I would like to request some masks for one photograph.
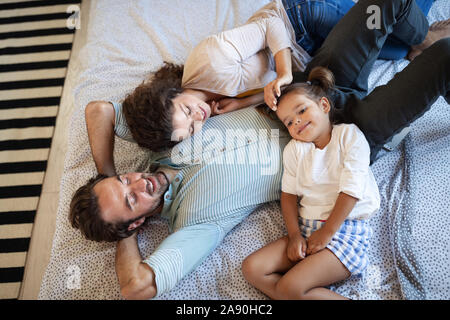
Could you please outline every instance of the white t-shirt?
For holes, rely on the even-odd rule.
[[[275,65],[273,56],[281,50],[287,48],[291,49],[293,66],[294,70],[303,71],[311,58],[308,53],[295,42],[295,34],[292,26],[280,0],[269,3],[258,11],[242,26],[207,37],[194,48],[188,57],[184,65],[182,81],[182,88],[187,88],[207,91],[233,97],[251,90],[260,89],[276,78]]]
[[[306,219],[327,220],[334,206],[340,191],[358,199],[356,204],[347,219],[367,219],[380,208],[380,197],[377,184],[370,168],[370,148],[363,134],[355,124],[341,124],[333,126],[331,139],[328,145],[323,149],[316,148],[314,144],[291,140],[285,148],[283,155],[284,170],[282,181],[282,192],[294,194],[300,197],[299,215]]]

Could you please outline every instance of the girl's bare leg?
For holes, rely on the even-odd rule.
[[[350,272],[332,252],[328,249],[324,249],[315,254],[308,256],[289,270],[278,282],[275,290],[282,299],[320,300],[325,299],[325,300],[348,299],[324,287],[342,280],[346,279],[350,276]]]
[[[255,287],[273,299],[277,299],[276,288],[277,284],[283,275],[296,264],[288,259],[286,252],[288,242],[288,238],[286,236],[269,244],[248,256],[243,262],[242,269],[243,274],[247,281]]]
[[[334,292],[323,287],[345,279],[350,276],[350,272],[330,250],[325,249],[298,262],[292,262],[287,257],[286,250],[288,242],[287,236],[275,241],[255,252],[244,260],[242,268],[244,276],[248,282],[273,299],[346,299],[346,298]]]

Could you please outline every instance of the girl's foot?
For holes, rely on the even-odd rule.
[[[423,50],[424,50],[430,46],[435,42],[443,38],[450,37],[450,19],[439,21],[432,24],[429,28],[429,30],[425,39],[421,44],[415,46],[411,46],[411,49],[407,56],[408,60],[412,61],[416,57],[421,54]]]

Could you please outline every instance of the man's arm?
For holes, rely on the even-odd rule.
[[[151,299],[156,295],[157,291],[155,280],[155,275],[152,269],[147,264],[142,262],[142,258],[138,249],[137,236],[137,232],[132,236],[122,240],[117,243],[116,254],[116,272],[118,277],[122,295],[125,299],[134,300],[138,300]]]
[[[103,101],[93,101],[86,106],[85,113],[86,122],[90,145],[93,158],[98,172],[110,176],[116,175],[113,157],[114,143],[114,134],[115,114],[113,104]]]

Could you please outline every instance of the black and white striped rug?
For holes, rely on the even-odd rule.
[[[78,6],[82,0],[0,0],[0,299],[16,299],[19,293],[34,220],[44,177],[56,119],[72,45],[75,28],[72,23],[74,5]]]

